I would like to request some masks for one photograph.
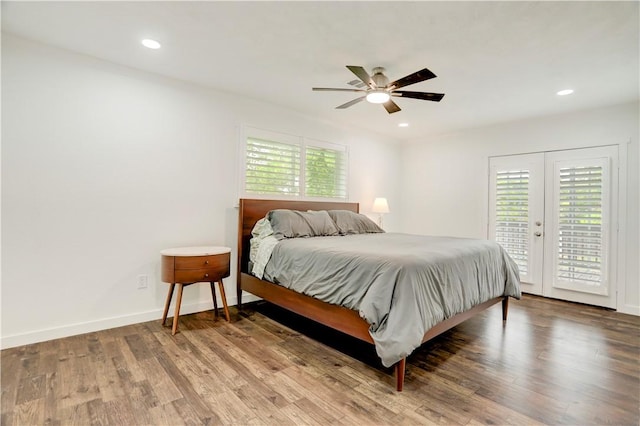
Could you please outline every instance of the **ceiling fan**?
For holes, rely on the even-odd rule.
[[[411,74],[392,82],[384,75],[385,69],[381,67],[373,68],[371,77],[363,67],[359,66],[349,66],[348,64],[347,68],[357,76],[360,81],[356,80],[348,83],[362,88],[312,88],[313,91],[330,91],[361,92],[365,94],[360,97],[339,106],[335,109],[344,109],[349,107],[366,99],[370,103],[382,104],[389,114],[397,112],[401,110],[399,106],[390,97],[398,97],[411,98],[439,102],[445,94],[421,92],[396,90],[404,87],[437,77],[436,75],[426,68]]]

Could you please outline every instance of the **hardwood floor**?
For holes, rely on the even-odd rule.
[[[471,319],[421,347],[408,358],[405,391],[396,393],[391,369],[381,368],[373,346],[357,341],[267,304],[248,305],[241,314],[232,308],[232,322],[214,321],[211,312],[180,317],[180,332],[172,338],[170,329],[156,321],[4,350],[1,355],[1,425],[7,425],[258,424],[542,424],[640,424],[640,318],[598,308],[529,296],[520,301],[511,301],[508,322],[503,329],[499,305]]]

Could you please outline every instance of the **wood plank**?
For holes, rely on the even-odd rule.
[[[333,413],[340,414],[340,420],[344,420],[352,424],[356,424],[361,421],[361,417],[357,415],[353,415],[352,411],[344,410],[344,403],[348,396],[329,386],[324,383],[317,382],[315,378],[306,374],[298,367],[293,366],[278,373],[279,379],[284,381],[298,392],[315,404],[324,411]]]
[[[182,408],[186,409],[182,401],[186,399],[189,403],[190,408],[189,411],[194,411],[198,419],[211,419],[217,417],[204,402],[193,385],[187,377],[188,374],[192,379],[198,376],[186,372],[176,365],[168,355],[164,354],[155,355],[163,369],[169,376],[176,386],[184,396],[184,398],[172,402],[176,409]],[[196,384],[207,384],[203,380]],[[212,390],[206,389],[207,393]]]
[[[46,375],[46,385],[44,401],[44,411],[43,415],[45,420],[45,424],[52,426],[61,424],[59,417],[59,401],[57,393],[56,395],[57,383],[57,377],[58,373],[54,372]]]
[[[368,397],[377,401],[395,413],[400,414],[410,411],[414,411],[424,403],[422,394],[409,389],[400,397],[393,387],[389,387],[389,383],[380,380],[377,374],[374,374],[372,368],[362,369],[347,366],[341,368],[340,371],[347,375],[356,379],[359,383],[353,389]]]
[[[113,425],[125,425],[135,424],[134,408],[128,399],[124,397],[124,399],[109,401],[104,403],[104,409],[107,414],[108,420],[108,424]]]
[[[172,403],[160,405],[150,408],[149,411],[153,420],[151,424],[158,425],[177,425],[186,423],[184,418],[177,411]]]
[[[339,412],[346,416],[351,417],[355,422],[359,422],[366,418],[371,423],[385,423],[383,417],[389,418],[393,413],[375,402],[356,392],[343,392],[348,389],[345,387],[340,388],[340,382],[323,383],[322,381],[313,380],[311,385],[307,384],[306,386],[321,399],[330,404],[334,408],[326,407],[313,397],[309,399],[321,407],[326,411],[335,412]],[[314,378],[310,378],[298,369],[288,369],[284,372],[296,381],[307,382]]]
[[[299,409],[296,411],[300,411],[309,414],[313,419],[318,421],[319,424],[324,425],[336,422],[341,416],[339,413],[334,413],[326,411],[307,398],[302,398],[298,400],[293,404]]]
[[[202,410],[193,406],[190,400],[184,398],[171,402],[172,405],[183,421],[185,425],[198,425],[209,424],[211,417],[215,415],[211,412],[206,417],[201,417]]]
[[[131,376],[130,381],[135,382],[140,381],[145,379],[144,373],[139,366],[136,356],[132,351],[130,346],[127,343],[126,339],[130,334],[130,333],[125,336],[118,337],[116,340],[121,357],[113,357],[115,358],[122,359],[122,365],[126,366],[126,370]]]
[[[37,375],[39,376],[27,377],[22,378],[19,383],[16,398],[16,404],[20,404],[37,399],[44,398],[46,390],[45,386],[46,382],[46,375]]]
[[[15,425],[38,425],[44,423],[44,399],[38,399],[34,400],[26,401],[20,404],[16,404],[13,411],[13,420]]]
[[[176,400],[180,399],[184,396],[168,376],[163,374],[157,374],[162,368],[156,357],[151,358],[147,358],[140,362],[140,366],[146,377],[148,378],[147,381],[153,390],[159,404],[164,405]]]
[[[129,349],[135,358],[135,359],[139,361],[147,359],[151,357],[151,353],[148,349],[144,339],[140,334],[133,334],[131,335],[125,336],[125,340]]]
[[[90,424],[90,420],[91,416],[89,412],[88,402],[84,402],[76,405],[70,406],[64,408],[61,416],[63,424],[76,425],[86,425]]]
[[[256,315],[242,315],[242,321],[234,322],[234,326],[251,336],[261,345],[270,346],[281,343],[284,337],[277,332],[282,330],[282,326],[275,325],[270,330],[266,328],[256,324]],[[276,329],[275,333],[271,331]]]
[[[103,402],[113,401],[124,398],[126,388],[117,370],[116,364],[113,358],[108,358],[110,359],[95,363],[95,375],[97,384],[100,391],[100,395]]]
[[[109,420],[104,403],[101,399],[96,399],[86,403],[90,421],[91,426],[109,426]]]
[[[203,399],[212,409],[223,424],[245,424],[255,417],[255,413],[248,406],[247,401],[237,396],[237,387],[232,390],[221,390],[208,394],[203,395]],[[275,407],[271,404],[268,408],[271,410]]]
[[[266,425],[282,425],[297,426],[298,424],[284,413],[280,410],[276,411],[268,412],[261,412],[257,414],[257,416],[248,421],[246,424],[249,425],[261,426]]]
[[[176,345],[164,345],[164,352],[173,362],[178,369],[196,392],[200,394],[212,393],[219,388],[227,388],[234,385],[224,375],[219,373],[219,368],[225,364],[225,361],[217,362],[213,354],[204,355],[205,352],[198,350],[197,346],[193,344],[195,338],[189,335],[189,331],[183,333],[183,337],[189,336],[189,340],[184,343],[182,349]],[[175,383],[180,391],[182,388],[180,383]]]
[[[327,424],[326,420],[323,423],[322,418],[315,417],[312,412],[309,412],[303,409],[297,404],[291,404],[293,405],[288,405],[282,408],[280,411],[289,418],[297,425],[313,425],[322,426]]]
[[[212,375],[221,382],[220,387],[226,389],[233,389],[248,383],[237,370],[235,364],[229,364],[222,359],[217,353],[220,349],[203,334],[191,336],[190,341],[193,346],[199,350],[199,354],[198,359],[204,364],[211,369]]]
[[[239,400],[243,401],[244,405],[254,412],[254,414],[263,411],[271,412],[276,407],[281,408],[289,405],[285,398],[276,393],[279,396],[271,396],[263,394],[259,389],[255,389],[252,384],[248,384],[238,388],[233,391]]]
[[[565,418],[565,414],[569,406],[567,402],[558,401],[553,398],[549,398],[530,389],[513,384],[511,386],[498,390],[490,390],[486,388],[480,388],[476,393],[477,395],[502,406],[531,418],[538,422],[545,423],[554,423],[561,419],[572,424],[581,424],[575,419],[569,420]],[[542,411],[540,407],[546,407]]]
[[[0,409],[3,416],[14,411],[15,404],[21,372],[20,351],[18,348],[10,348],[12,349],[3,350],[1,354],[0,383],[1,394],[0,399]]]
[[[89,353],[85,336],[74,336],[68,339],[68,344],[63,347],[61,351],[61,361],[58,367],[57,379],[54,383],[54,391],[58,399],[61,398],[63,408],[71,408],[99,397],[99,389],[95,375],[95,371],[88,356]],[[71,411],[72,416],[83,416],[85,412],[75,412]]]
[[[287,360],[276,352],[265,350],[264,346],[259,344],[258,341],[238,328],[232,323],[225,327],[216,328],[216,331],[222,335],[228,340],[242,350],[249,356],[260,361],[264,364],[265,368],[273,372],[286,368]]]

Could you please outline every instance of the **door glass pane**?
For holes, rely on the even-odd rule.
[[[602,223],[603,213],[602,184],[603,171],[601,166],[593,165],[581,167],[565,167],[559,169],[558,208],[557,212],[558,229],[559,233],[557,243],[557,278],[566,281],[579,282],[587,285],[598,286],[602,281],[602,242],[603,230]]]
[[[496,177],[495,232],[495,240],[501,244],[518,265],[521,275],[528,275],[529,243],[529,182],[530,174],[529,170],[509,170],[507,171],[497,171]]]

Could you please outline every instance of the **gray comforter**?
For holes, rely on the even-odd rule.
[[[517,265],[496,242],[483,240],[385,233],[341,236],[285,239],[277,244],[266,267],[264,279],[277,283],[301,293],[356,310],[370,325],[370,332],[383,365],[390,366],[408,355],[419,346],[426,331],[438,323],[485,301],[502,295],[520,298],[519,278]]]

